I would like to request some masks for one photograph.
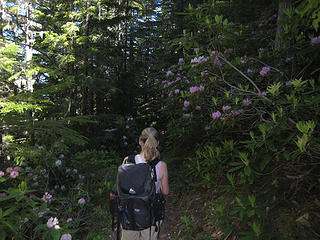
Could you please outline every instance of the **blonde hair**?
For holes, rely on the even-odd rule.
[[[150,128],[145,128],[142,132],[139,139],[141,141],[145,144],[142,145],[142,152],[144,157],[146,161],[149,161],[154,159],[160,157],[160,153],[157,148],[157,147],[159,143],[159,135],[158,131],[154,128],[152,127],[148,127]]]

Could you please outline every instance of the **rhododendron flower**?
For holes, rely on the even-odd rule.
[[[57,168],[58,167],[62,165],[62,161],[60,160],[56,160],[55,165],[56,163]]]
[[[26,217],[27,218],[24,218],[23,222],[25,223],[29,221],[30,220]]]
[[[231,112],[232,114],[236,116],[237,115],[239,115],[243,113],[243,111],[241,108],[240,110],[232,111]]]
[[[202,85],[200,85],[199,90],[202,91],[206,88]]]
[[[184,59],[183,58],[179,58],[178,64],[180,65],[184,63]]]
[[[184,107],[188,107],[190,104],[190,102],[186,100],[184,102]]]
[[[42,201],[48,203],[50,203],[52,199],[52,195],[47,192],[46,191],[42,198]]]
[[[18,172],[21,171],[21,167],[17,166],[13,168],[13,172],[14,171]]]
[[[86,204],[84,203],[86,202],[84,198],[80,198],[78,201],[78,204],[82,205]]]
[[[189,93],[193,93],[198,91],[199,89],[199,87],[195,86],[191,87],[190,87],[189,91],[191,92]]]
[[[3,177],[5,173],[2,171],[0,171],[0,177]]]
[[[211,130],[209,129],[212,128],[208,125],[207,124],[204,128],[205,131]]]
[[[210,56],[215,56],[217,54],[216,51],[212,51],[210,54]]]
[[[175,91],[173,91],[177,94],[181,91],[179,89],[175,89]]]
[[[221,117],[221,112],[219,111],[215,111],[217,112],[212,113],[212,119],[214,120],[220,117]]]
[[[248,106],[252,104],[252,101],[248,99],[244,99],[243,98],[242,103],[244,106]]]
[[[63,190],[65,190],[65,186],[63,184],[60,189]]]
[[[71,234],[67,233],[69,234],[63,234],[60,239],[61,240],[72,240],[72,238]]]
[[[74,220],[70,217],[65,221],[68,223],[73,221]]]
[[[320,42],[320,36],[312,38],[311,43],[313,45],[319,44]]]
[[[6,170],[7,173],[11,173],[13,170],[13,168],[12,167],[8,167]]]
[[[73,173],[77,173],[79,171],[77,169],[73,169]]]
[[[59,157],[60,158],[64,158],[64,154],[60,154]]]
[[[252,73],[254,71],[251,69],[247,69],[247,73]]]
[[[191,116],[190,113],[186,113],[185,112],[184,117],[190,117]]]
[[[57,218],[55,217],[56,218],[51,217],[47,222],[47,227],[51,229],[53,226],[55,229],[59,229],[60,227],[58,226],[59,222]]]
[[[241,57],[240,62],[240,63],[244,64],[248,62]]]
[[[227,111],[227,110],[231,109],[231,106],[223,106],[222,108],[223,112]]]
[[[198,105],[194,108],[196,108],[196,110],[201,110],[201,106]]]
[[[13,179],[19,176],[19,172],[15,171],[12,171],[10,174],[10,178],[14,178]]]
[[[263,67],[261,71],[260,70],[260,75],[263,76],[265,75],[271,70],[270,67],[266,66],[268,67]]]
[[[174,76],[174,73],[173,72],[169,70],[170,71],[167,71],[166,75],[167,77],[172,76]]]
[[[43,216],[46,212],[47,211],[43,211],[38,213],[39,218],[43,217]]]
[[[219,58],[217,56],[214,61],[214,64],[221,67],[222,65]]]
[[[63,234],[60,239],[61,240],[72,240],[72,238],[71,234],[67,233],[69,234]]]

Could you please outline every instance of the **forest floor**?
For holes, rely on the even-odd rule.
[[[177,201],[175,197],[175,196],[169,194],[166,198],[166,215],[165,220],[164,220],[160,230],[160,235],[159,239],[162,240],[166,240],[171,239],[174,234],[174,236],[178,235],[177,230],[177,229],[179,225],[180,219],[183,214],[183,210],[182,212],[181,206]]]

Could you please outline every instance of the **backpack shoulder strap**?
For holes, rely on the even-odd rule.
[[[135,163],[133,164],[137,163],[135,161],[135,155],[129,155],[127,161],[127,163]]]
[[[156,166],[160,160],[161,159],[157,158],[147,163],[151,166],[152,170],[153,168],[154,176],[154,180],[156,183],[157,179]]]

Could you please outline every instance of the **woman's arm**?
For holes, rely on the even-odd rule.
[[[128,159],[128,157],[129,156],[125,157],[122,163],[122,164],[126,164]]]
[[[164,195],[168,195],[169,191],[168,176],[167,164],[164,162],[163,161],[160,169],[161,175],[161,182],[160,180],[161,184],[160,185],[161,191]]]

